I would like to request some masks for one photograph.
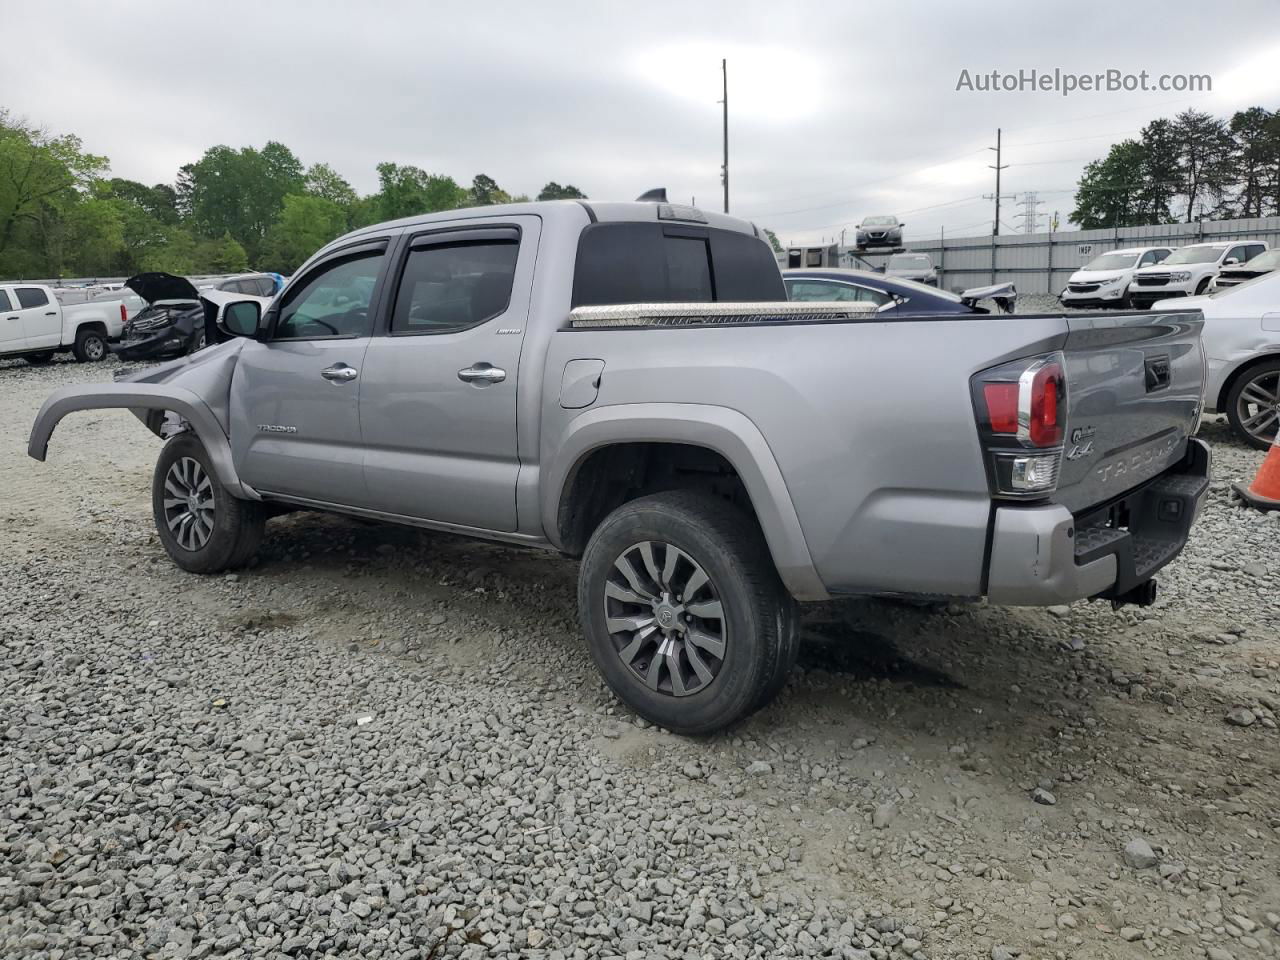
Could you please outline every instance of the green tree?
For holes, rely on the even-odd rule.
[[[1075,208],[1069,216],[1070,220],[1087,229],[1136,225],[1143,222],[1138,200],[1141,187],[1145,151],[1140,143],[1131,139],[1112,146],[1104,159],[1090,162],[1085,168],[1080,179],[1075,198]]]
[[[135,266],[131,272],[144,272],[155,271],[171,273],[177,275],[187,275],[205,271],[206,267],[198,262],[197,241],[191,231],[182,226],[165,226],[163,234],[155,238],[155,242],[148,244],[137,253]]]
[[[765,229],[764,232],[769,243],[775,253],[781,253],[784,249],[775,233],[769,229]]]
[[[209,148],[199,160],[180,169],[177,187],[178,204],[197,234],[215,239],[227,233],[241,243],[252,259],[261,251],[267,232],[279,216],[285,195],[302,193],[305,189],[302,165],[286,146],[269,141],[261,150],[251,147],[236,149],[223,145]]]
[[[574,199],[588,199],[586,194],[573,185],[561,185],[553,181],[547,183],[538,194],[537,200]]]
[[[1255,106],[1238,112],[1231,117],[1229,128],[1234,142],[1233,177],[1237,185],[1238,194],[1235,200],[1235,215],[1246,218],[1265,216],[1268,208],[1269,180],[1280,160],[1280,125],[1277,121],[1278,114],[1269,112],[1263,108]]]
[[[380,185],[376,206],[379,220],[386,220],[457,208],[465,205],[468,193],[450,177],[428,173],[415,166],[384,162],[377,165]]]
[[[40,252],[40,235],[46,236],[50,227],[49,218],[59,211],[70,209],[93,182],[107,170],[107,158],[83,152],[80,139],[72,135],[56,136],[18,120],[0,108],[0,268],[7,272],[55,272],[50,268],[61,266],[45,261],[48,251]],[[20,252],[13,252],[20,233],[25,234]]]
[[[316,163],[307,169],[305,177],[305,188],[307,194],[327,200],[345,209],[356,203],[358,196],[351,184],[326,163]]]
[[[179,219],[176,190],[168,184],[159,184],[149,187],[136,181],[122,178],[111,178],[95,184],[95,188],[102,194],[117,198],[137,207],[156,220],[163,223],[177,223]]]
[[[1218,205],[1229,188],[1231,177],[1231,161],[1234,143],[1224,121],[1201,111],[1189,109],[1177,115],[1174,122],[1174,130],[1177,137],[1179,170],[1182,181],[1182,194],[1186,202],[1185,222],[1190,222],[1199,215],[1207,204]]]
[[[1141,132],[1140,137],[1143,153],[1140,190],[1137,199],[1137,210],[1140,224],[1161,224],[1173,222],[1172,208],[1179,195],[1181,181],[1178,158],[1178,135],[1171,120],[1161,118],[1148,123]]]
[[[315,251],[348,229],[348,213],[337,203],[323,197],[310,195],[290,195],[285,198],[281,217],[270,230],[264,256],[268,266],[283,273],[291,273]]]
[[[248,269],[249,259],[243,246],[230,236],[230,232],[224,232],[223,237],[207,239],[200,243],[196,252],[197,270],[201,272],[214,273],[234,273],[243,272]]]
[[[472,206],[480,206],[510,203],[512,198],[499,187],[496,181],[484,174],[478,174],[473,179],[472,186],[468,192],[467,205]]]

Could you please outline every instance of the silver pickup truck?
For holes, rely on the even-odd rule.
[[[269,516],[285,508],[330,511],[559,551],[581,559],[579,607],[586,642],[607,683],[636,712],[672,730],[697,734],[722,728],[767,702],[784,682],[797,648],[797,604],[852,594],[977,598],[1003,604],[1046,605],[1086,598],[1149,604],[1156,571],[1180,552],[1208,487],[1209,449],[1195,438],[1205,377],[1198,311],[1086,316],[884,316],[860,303],[787,303],[775,257],[752,223],[670,204],[558,201],[445,212],[369,227],[335,240],[311,259],[272,303],[224,297],[216,321],[228,342],[110,384],[61,389],[47,399],[32,429],[29,454],[42,461],[56,423],[72,410],[127,407],[165,440],[154,475],[153,506],[158,534],[172,559],[187,571],[216,572],[251,560]]]

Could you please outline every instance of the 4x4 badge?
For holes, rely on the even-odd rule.
[[[1066,459],[1074,461],[1090,456],[1093,452],[1093,438],[1096,432],[1096,428],[1092,426],[1086,426],[1073,429],[1070,436],[1072,446],[1066,454]]]

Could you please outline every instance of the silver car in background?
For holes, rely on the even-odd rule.
[[[1206,296],[1158,301],[1151,309],[1158,311],[1201,310],[1205,319],[1202,336],[1207,365],[1205,411],[1225,414],[1232,428],[1243,440],[1258,449],[1268,449],[1275,439],[1280,421],[1280,272],[1272,272]]]

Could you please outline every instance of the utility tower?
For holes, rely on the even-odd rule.
[[[1043,215],[1036,208],[1044,202],[1038,199],[1038,194],[1034,191],[1028,191],[1022,195],[1021,203],[1023,211],[1016,215],[1023,220],[1023,233],[1029,234],[1037,232],[1039,218]]]

